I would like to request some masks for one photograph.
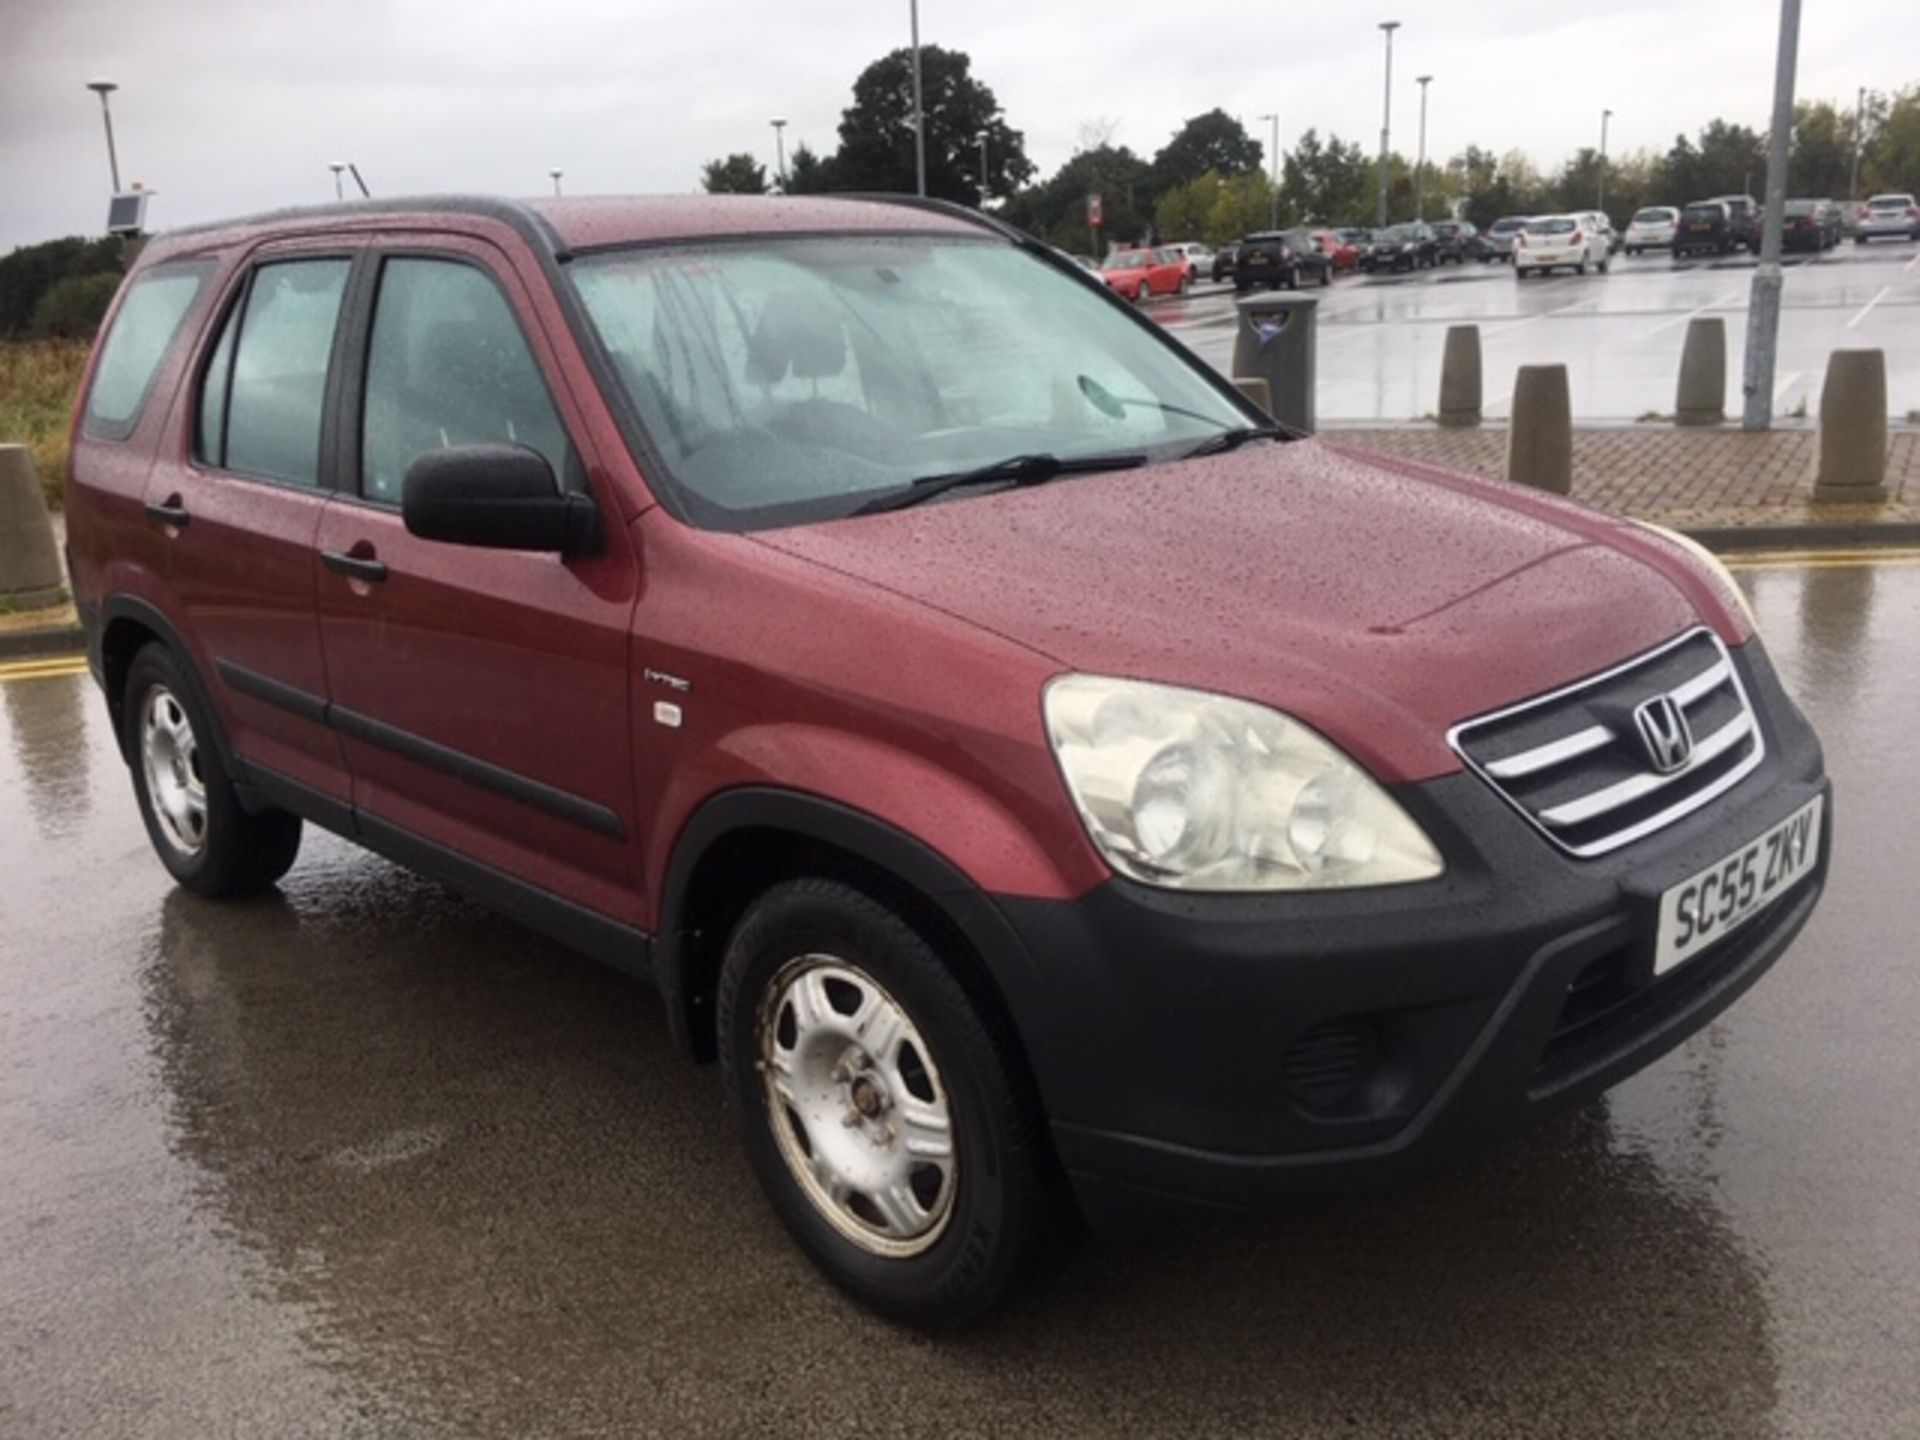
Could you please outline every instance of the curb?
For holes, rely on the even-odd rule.
[[[1674,527],[1711,550],[1729,552],[1758,551],[1793,548],[1868,551],[1881,548],[1920,546],[1920,522],[1899,521],[1895,522],[1813,522],[1748,526],[1679,525]]]
[[[77,624],[56,627],[0,633],[0,659],[20,659],[83,652],[85,648],[85,630]]]

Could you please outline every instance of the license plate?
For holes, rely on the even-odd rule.
[[[1255,255],[1248,258],[1247,263],[1251,266],[1255,266],[1264,265],[1269,263],[1269,257],[1262,255]]]
[[[1742,848],[1663,893],[1653,969],[1656,976],[1677,967],[1743,924],[1813,870],[1819,851],[1823,801],[1817,799]]]

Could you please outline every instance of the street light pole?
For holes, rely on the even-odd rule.
[[[1279,118],[1277,113],[1259,115],[1260,120],[1271,122],[1272,146],[1270,158],[1271,181],[1270,186],[1270,229],[1278,231],[1280,181]]]
[[[788,122],[785,118],[776,117],[770,121],[776,140],[776,171],[783,193],[788,180],[784,153],[784,129]]]
[[[337,201],[342,201],[344,197],[343,175],[347,168],[348,162],[341,161],[329,162],[328,167],[333,173]]]
[[[924,125],[925,120],[918,8],[918,0],[910,0],[912,60],[913,124],[915,140],[916,194],[923,198],[927,195],[926,156]]]
[[[113,190],[116,195],[121,193],[121,184],[117,161],[117,155],[108,96],[118,88],[117,83],[106,79],[96,79],[87,83],[86,87],[99,95],[102,108]]]
[[[1415,175],[1416,201],[1416,221],[1424,221],[1424,187],[1426,156],[1428,86],[1434,77],[1430,74],[1416,77],[1421,91],[1418,151],[1418,157]]]
[[[1598,164],[1598,175],[1596,209],[1604,212],[1607,165],[1609,123],[1612,113],[1611,109],[1603,109]]]
[[[984,210],[990,191],[988,164],[989,131],[983,128],[976,135],[979,157],[979,177],[980,205]]]
[[[562,188],[561,183],[564,171],[558,168],[554,168],[549,171],[553,183],[554,195],[558,197],[562,196]]]
[[[1867,91],[1865,86],[1860,86],[1857,93],[1855,132],[1851,170],[1850,189],[1850,200],[1857,201],[1860,197],[1860,171],[1864,132],[1864,102]]]
[[[1396,21],[1380,22],[1378,27],[1385,35],[1385,81],[1379,164],[1378,225],[1384,229],[1388,223],[1389,205],[1389,161],[1393,34],[1401,25]]]
[[[1783,278],[1780,260],[1797,58],[1800,0],[1782,0],[1760,263],[1752,281],[1748,311],[1743,390],[1743,429],[1750,431],[1770,429]]]

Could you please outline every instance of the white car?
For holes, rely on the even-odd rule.
[[[1211,278],[1211,273],[1214,253],[1210,247],[1200,243],[1184,242],[1163,247],[1183,257],[1186,261],[1190,280],[1196,283],[1200,280]]]
[[[1637,255],[1651,249],[1669,251],[1676,236],[1680,217],[1679,209],[1673,207],[1653,206],[1642,208],[1634,214],[1625,232],[1624,247],[1627,254]]]
[[[1610,260],[1610,234],[1589,214],[1564,214],[1533,219],[1515,238],[1514,263],[1516,279],[1523,279],[1532,273],[1545,274],[1557,268],[1568,268],[1583,276],[1591,266],[1606,274]]]
[[[1896,238],[1920,240],[1920,207],[1912,194],[1889,194],[1872,196],[1858,212],[1855,229],[1856,244],[1863,244],[1874,238]]]

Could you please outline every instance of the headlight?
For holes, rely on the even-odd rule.
[[[1067,785],[1092,839],[1115,869],[1136,880],[1171,888],[1204,891],[1308,890],[1398,884],[1433,879],[1445,872],[1440,855],[1423,831],[1376,782],[1324,737],[1282,713],[1242,700],[1157,684],[1071,674],[1050,682],[1043,697],[1047,728]]]
[[[1658,536],[1679,548],[1701,564],[1718,584],[1724,595],[1746,618],[1749,628],[1758,633],[1757,618],[1744,592],[1730,570],[1718,556],[1690,537],[1680,532],[1642,520],[1629,520],[1631,524]]]

